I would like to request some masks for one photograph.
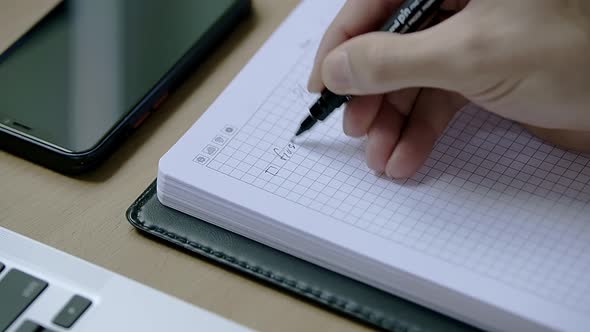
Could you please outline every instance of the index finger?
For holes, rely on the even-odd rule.
[[[320,92],[324,87],[321,78],[321,64],[326,55],[332,50],[347,40],[359,35],[378,29],[381,24],[387,19],[393,10],[401,4],[402,0],[348,0],[337,15],[326,31],[323,37],[315,57],[314,64],[308,85],[308,90],[312,92]]]
[[[308,84],[308,90],[311,92],[320,92],[324,87],[321,77],[321,64],[328,53],[344,42],[359,35],[377,30],[403,2],[405,0],[348,0],[337,15],[326,31],[322,39],[315,57],[314,64]],[[465,7],[471,0],[445,0],[441,6],[441,9],[452,12],[458,11]]]

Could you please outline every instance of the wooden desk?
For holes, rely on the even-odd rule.
[[[150,240],[140,235],[129,225],[125,217],[125,211],[132,202],[156,176],[158,160],[199,117],[299,1],[293,0],[254,0],[254,15],[219,49],[191,77],[98,171],[81,177],[66,177],[0,151],[0,225],[81,258],[261,331],[305,331],[309,330],[338,331],[364,330],[361,326],[307,303]],[[3,5],[14,5],[22,0],[0,0],[0,13],[7,13]],[[7,31],[10,20],[2,19],[0,14],[0,31]],[[12,22],[19,22],[18,18],[11,14]]]

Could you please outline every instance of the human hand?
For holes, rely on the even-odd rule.
[[[441,12],[450,16],[439,23],[418,32],[402,35],[376,31],[400,4],[402,0],[349,0],[327,30],[318,50],[308,87],[311,92],[319,92],[325,87],[336,93],[356,96],[347,104],[343,124],[345,134],[355,137],[367,135],[367,163],[370,168],[394,178],[411,176],[426,160],[434,144],[456,112],[471,101],[490,111],[523,124],[533,133],[563,147],[590,152],[590,2],[582,0],[445,0]]]

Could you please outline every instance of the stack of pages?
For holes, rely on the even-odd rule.
[[[341,130],[341,110],[293,142],[293,134],[317,97],[308,93],[305,88],[317,46],[326,28],[343,4],[340,0],[308,1],[300,4],[209,109],[161,159],[157,183],[159,200],[165,205],[288,253],[487,330],[510,331],[587,331],[590,325],[590,168],[588,156],[564,151],[544,143],[530,135],[518,125],[472,106],[460,111],[437,143],[426,164],[411,179],[393,180],[377,175],[365,166],[364,140],[346,137]]]

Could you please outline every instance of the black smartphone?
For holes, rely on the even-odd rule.
[[[229,34],[242,18],[250,12],[250,0],[125,0],[64,0],[0,56],[0,148],[7,151],[62,173],[78,174],[96,167],[122,142],[203,59],[209,52]]]

